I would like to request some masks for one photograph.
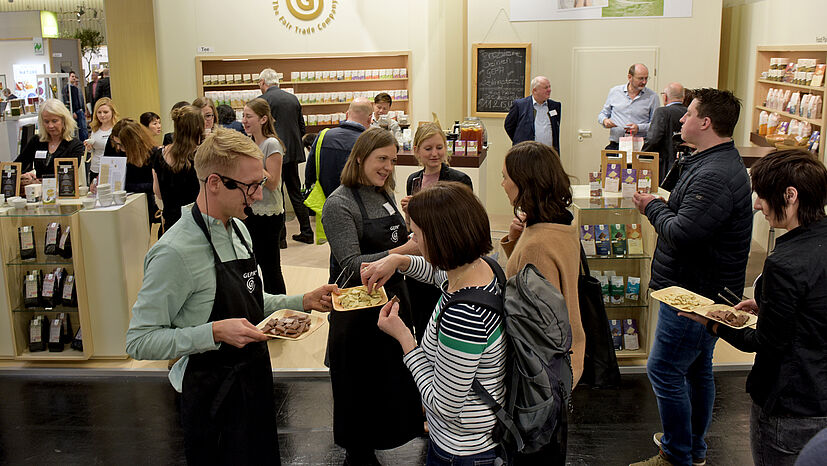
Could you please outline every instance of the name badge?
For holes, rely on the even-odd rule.
[[[47,151],[45,150],[39,150],[35,152],[35,159],[44,159],[44,161],[47,157]]]
[[[552,117],[556,116],[558,115],[558,111],[557,113],[556,109],[554,109],[549,111],[549,116]]]
[[[395,213],[395,211],[393,207],[392,207],[390,203],[386,202],[387,203],[383,204],[383,208],[391,215]]]

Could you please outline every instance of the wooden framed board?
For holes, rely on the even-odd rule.
[[[55,174],[55,178],[57,181],[58,198],[78,198],[79,194],[78,183],[79,185],[78,174],[78,160],[75,158],[57,158],[54,160]]]
[[[0,165],[0,171],[1,181],[0,188],[7,199],[11,197],[18,196],[20,192],[22,165],[20,162],[2,162]]]
[[[505,117],[510,108],[513,101],[529,95],[530,78],[531,43],[511,43],[489,44],[477,43],[472,45],[472,102],[471,115],[485,117]]]

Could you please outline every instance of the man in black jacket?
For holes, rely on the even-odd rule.
[[[314,234],[310,225],[308,212],[301,192],[301,184],[298,174],[298,164],[306,161],[304,150],[301,141],[302,137],[305,133],[305,125],[301,105],[294,95],[279,89],[278,84],[278,75],[273,69],[267,68],[260,73],[259,86],[262,92],[261,98],[265,99],[270,107],[276,132],[284,145],[282,172],[282,179],[296,216],[300,225],[300,233],[292,236],[294,240],[310,244],[314,242]],[[282,246],[286,247],[286,242],[282,242]]]
[[[684,88],[680,83],[675,82],[668,84],[662,93],[664,100],[664,106],[655,109],[642,151],[659,152],[659,185],[674,164],[676,156],[675,144],[673,140],[673,135],[681,131],[681,119],[688,109],[683,104],[685,93]]]
[[[740,295],[743,291],[752,230],[752,201],[748,175],[731,137],[739,116],[740,102],[731,92],[712,89],[699,89],[683,118],[681,132],[683,139],[697,147],[696,151],[678,161],[679,178],[667,202],[650,194],[635,194],[634,201],[638,209],[647,216],[659,236],[652,264],[651,289],[656,290],[676,285],[715,300],[725,286]],[[654,441],[660,448],[659,454],[640,465],[679,465],[704,464],[707,448],[704,438],[710,424],[715,391],[712,373],[712,355],[717,338],[710,335],[701,324],[678,316],[676,310],[662,303],[659,310],[657,328],[647,364],[647,371],[656,396],[664,432],[655,434]]]
[[[101,70],[100,75],[101,76],[97,83],[96,90],[94,95],[93,108],[94,110],[94,105],[100,98],[107,97],[111,99],[111,91],[109,75],[109,71],[108,67]]]

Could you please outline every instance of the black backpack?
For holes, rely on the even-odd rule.
[[[572,336],[565,299],[560,291],[543,277],[533,264],[528,264],[516,275],[506,282],[502,269],[494,259],[484,257],[496,276],[502,292],[501,297],[479,289],[458,290],[443,306],[443,311],[454,304],[463,303],[487,308],[501,315],[508,349],[506,372],[506,395],[505,406],[499,405],[477,379],[471,385],[475,394],[493,411],[497,418],[494,437],[505,449],[507,460],[517,453],[528,454],[537,452],[552,445],[557,445],[559,458],[565,458],[567,431],[567,412],[570,408],[572,377],[570,353]],[[439,313],[436,324],[438,333],[443,312]]]

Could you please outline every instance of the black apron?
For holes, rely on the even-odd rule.
[[[329,342],[330,372],[334,402],[334,442],[349,450],[358,451],[395,448],[408,442],[423,432],[423,420],[421,398],[412,376],[402,360],[403,354],[399,343],[379,329],[377,324],[380,307],[353,311],[331,312],[330,319]],[[361,253],[370,254],[390,250],[407,242],[408,237],[404,219],[386,193],[385,198],[394,208],[395,213],[386,217],[369,219],[360,195],[354,188],[353,193],[361,211],[362,223]],[[400,298],[400,315],[410,329],[412,322],[410,316],[409,296],[402,276],[397,273],[384,286],[389,297],[396,295]],[[356,274],[344,287],[361,285],[360,277]]]
[[[192,465],[213,464],[280,464],[271,364],[266,341],[249,343],[241,349],[225,343],[219,349],[190,355],[183,381],[182,396],[182,422],[184,429],[187,462]],[[262,287],[254,255],[234,221],[230,220],[234,230],[248,251],[249,258],[222,262],[215,249],[207,226],[197,205],[193,205],[192,215],[210,243],[215,259],[216,291],[213,307],[209,318],[210,322],[232,318],[245,318],[255,325],[264,319]]]

